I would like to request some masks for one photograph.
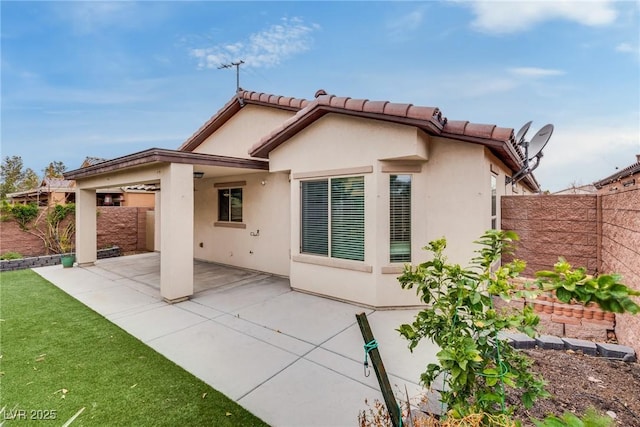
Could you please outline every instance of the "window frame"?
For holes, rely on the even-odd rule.
[[[236,224],[238,225],[243,224],[244,218],[244,196],[243,188],[240,186],[220,186],[216,185],[217,193],[217,218],[216,225],[227,224]],[[240,207],[240,215],[239,219],[234,219],[233,209],[234,209],[232,200],[234,197],[233,192],[239,193]],[[222,203],[225,191],[226,193],[227,191],[229,200],[227,207],[226,218],[222,216]]]
[[[410,263],[412,260],[411,239],[412,235],[412,189],[413,175],[404,173],[395,173],[389,175],[389,263]],[[394,186],[394,176],[396,182],[403,182],[398,178],[407,179],[408,185],[408,198],[400,201],[400,205],[394,206],[394,197],[393,193],[399,186]],[[400,239],[394,238],[394,235],[401,235]],[[400,247],[401,253],[397,252]],[[398,231],[398,227],[403,228]],[[409,228],[407,232],[404,228]]]
[[[498,198],[497,189],[498,176],[494,173],[491,173],[490,182],[491,207],[490,210],[490,221],[491,229],[497,229],[498,208],[497,203]]]
[[[361,262],[365,262],[365,198],[365,175],[348,175],[306,179],[300,181],[300,223],[299,254],[304,255],[315,256],[337,260]],[[327,209],[320,219],[320,233],[327,233],[319,237],[320,245],[326,244],[326,249],[313,251],[308,250],[318,243],[305,241],[305,237],[317,232],[309,221],[313,215],[321,214],[322,212],[306,204],[310,197],[311,183],[325,183],[325,193],[320,194],[327,199],[315,203]],[[351,197],[346,193],[340,193],[340,187],[341,181],[347,191],[361,194]],[[345,231],[351,231],[352,236],[345,236]],[[337,233],[341,235],[340,243],[336,240]],[[354,250],[352,245],[354,241],[357,245]]]

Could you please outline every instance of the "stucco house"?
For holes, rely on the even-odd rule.
[[[54,206],[57,204],[64,204],[74,201],[75,185],[73,181],[60,178],[44,178],[38,187],[20,192],[9,193],[6,195],[9,202],[13,204],[22,204],[35,203],[39,206]]]
[[[539,191],[539,185],[531,175],[513,185],[506,180],[522,168],[523,155],[515,144],[513,129],[446,119],[438,108],[333,96],[319,90],[312,101],[241,90],[176,150],[150,149],[65,173],[65,178],[77,181],[77,260],[81,266],[96,262],[96,236],[95,191],[100,188],[141,184],[157,184],[155,248],[161,253],[161,294],[167,301],[180,301],[193,294],[193,258],[289,277],[293,289],[374,307],[409,306],[420,304],[414,292],[402,290],[396,279],[404,264],[422,262],[427,254],[421,249],[429,241],[446,235],[450,260],[466,264],[475,249],[472,242],[487,229],[500,227],[500,196],[506,194],[530,194]]]

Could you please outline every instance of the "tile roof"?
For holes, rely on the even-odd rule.
[[[437,107],[416,106],[412,104],[377,101],[330,95],[321,89],[316,92],[314,100],[310,101],[304,99],[280,96],[270,94],[241,90],[235,95],[199,129],[179,147],[179,151],[192,151],[226,122],[245,105],[250,104],[267,106],[296,112],[296,114],[251,147],[249,154],[254,157],[267,159],[269,152],[324,115],[331,112],[415,126],[432,135],[485,145],[493,152],[513,171],[518,171],[522,166],[524,155],[516,143],[513,129],[500,127],[490,124],[481,124],[464,121],[448,120]],[[540,187],[534,177],[530,175],[525,179],[535,191]]]
[[[62,178],[44,178],[41,183],[41,188],[48,188],[63,189],[75,187],[75,183],[73,180],[69,180]]]
[[[493,151],[514,171],[519,171],[524,157],[515,145],[514,132],[513,128],[502,128],[495,125],[471,123],[467,121],[449,121],[437,107],[429,107],[385,101],[373,101],[366,99],[354,99],[347,97],[338,97],[319,90],[316,94],[316,99],[309,103],[292,117],[252,147],[249,152],[254,157],[267,158],[269,152],[322,116],[331,112],[380,120],[404,124],[418,127],[430,134],[469,142],[483,144]]]

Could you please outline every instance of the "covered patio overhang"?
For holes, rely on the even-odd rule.
[[[65,179],[76,180],[76,255],[78,264],[82,266],[94,264],[97,258],[97,224],[96,191],[100,189],[139,184],[153,184],[160,189],[156,194],[156,218],[155,249],[160,251],[160,289],[162,297],[169,302],[176,302],[189,298],[194,292],[193,276],[194,226],[194,179],[219,177],[268,171],[269,167],[266,161],[154,148],[64,173]]]

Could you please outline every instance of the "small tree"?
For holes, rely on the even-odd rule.
[[[52,161],[43,171],[45,178],[62,178],[64,173],[67,169],[63,162],[59,161]]]
[[[19,156],[5,156],[0,167],[0,198],[4,199],[7,194],[19,191],[23,191],[33,189],[39,186],[40,180],[37,174],[30,168],[23,171],[23,159]]]
[[[532,374],[530,370],[531,362],[525,355],[513,349],[498,333],[504,329],[515,329],[534,337],[539,318],[527,305],[523,310],[497,311],[493,305],[493,297],[499,297],[507,301],[515,297],[535,298],[542,290],[555,290],[562,301],[595,302],[608,311],[637,313],[640,309],[629,297],[640,294],[620,284],[617,276],[603,275],[596,279],[585,275],[583,269],[574,270],[562,259],[556,266],[556,272],[541,272],[536,289],[519,289],[513,280],[525,269],[525,262],[517,260],[498,266],[501,255],[510,251],[517,237],[516,233],[489,230],[477,242],[481,247],[468,269],[456,264],[449,264],[443,254],[446,244],[445,239],[433,241],[425,248],[433,253],[433,259],[414,267],[407,265],[399,280],[403,288],[415,288],[422,301],[430,307],[419,312],[412,324],[401,325],[398,332],[410,342],[409,347],[412,351],[423,338],[429,338],[442,349],[436,354],[439,363],[430,363],[420,379],[428,388],[441,379],[441,399],[451,416],[457,418],[473,413],[495,414],[509,412],[504,400],[504,386],[520,389],[524,407],[531,407],[537,398],[548,396],[542,379]]]

